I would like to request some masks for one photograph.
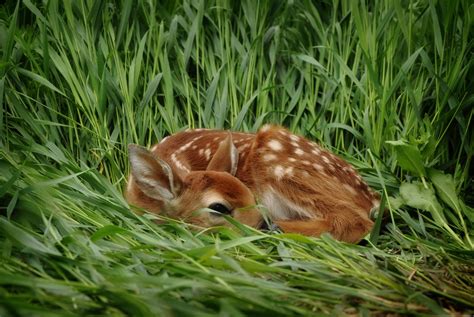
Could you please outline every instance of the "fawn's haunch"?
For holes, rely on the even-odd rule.
[[[269,216],[284,232],[291,232],[314,236],[327,232],[337,239],[349,242],[357,242],[372,229],[373,223],[369,218],[370,210],[379,206],[379,195],[371,190],[352,166],[340,158],[302,137],[293,134],[280,126],[266,125],[255,134],[203,129],[190,130],[169,136],[150,150],[132,144],[128,146],[131,172],[125,194],[129,203],[145,209],[206,227],[227,223],[221,214],[226,214],[247,225],[257,228],[262,224],[261,214],[256,208],[257,203],[267,208]],[[216,212],[195,212],[208,207]]]

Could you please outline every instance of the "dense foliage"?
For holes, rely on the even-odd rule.
[[[473,115],[473,48],[472,31],[474,7],[469,0],[451,1],[337,1],[166,1],[37,1],[6,2],[0,8],[0,316],[134,315],[138,316],[197,315],[348,315],[397,314],[430,315],[474,312],[474,190],[471,165],[474,150]],[[366,180],[383,195],[388,217],[359,245],[342,244],[325,235],[319,239],[275,232],[261,232],[236,224],[237,230],[195,228],[171,219],[158,226],[152,221],[158,216],[131,212],[121,193],[128,171],[126,145],[131,142],[149,146],[169,134],[188,127],[225,128],[254,132],[266,121],[282,124],[343,156],[357,167]]]

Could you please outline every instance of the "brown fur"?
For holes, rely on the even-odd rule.
[[[154,212],[162,213],[206,226],[213,225],[213,221],[203,216],[198,217],[189,212],[203,207],[206,198],[216,193],[235,209],[233,216],[240,221],[255,227],[260,224],[261,219],[256,210],[238,212],[239,208],[255,205],[255,199],[267,207],[270,216],[283,231],[315,236],[328,232],[337,239],[349,242],[357,242],[372,229],[373,223],[369,218],[370,209],[378,206],[379,196],[371,190],[354,169],[345,161],[302,137],[295,136],[285,129],[277,126],[266,126],[255,134],[241,133],[211,130],[191,130],[172,135],[153,148],[152,155],[165,161],[172,168],[176,185],[180,192],[176,199],[167,202],[153,199],[144,194],[132,176],[126,192],[127,200],[133,204]],[[233,143],[238,151],[238,160],[234,177],[228,173],[232,166],[230,152]]]

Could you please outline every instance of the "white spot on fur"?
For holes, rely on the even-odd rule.
[[[176,153],[174,153],[171,157],[171,159],[175,166],[180,169],[184,171],[189,172],[190,170],[177,158]]]
[[[267,143],[267,144],[269,148],[275,151],[279,151],[283,149],[283,147],[281,143],[279,141],[275,140],[272,140]]]
[[[324,172],[324,170],[325,170],[323,166],[317,163],[313,163],[313,165],[312,165],[316,170],[320,172]]]
[[[354,173],[354,171],[352,167],[348,165],[349,166],[345,166],[342,170],[347,173]]]
[[[287,159],[291,162],[295,162],[298,160],[292,157],[290,157]]]
[[[202,148],[198,150],[200,151],[198,152],[200,156],[203,156],[204,154],[204,149]]]
[[[280,165],[278,165],[274,167],[274,174],[278,180],[284,177],[285,176],[289,176],[289,177],[293,176],[293,172],[294,168],[290,166],[286,168]]]
[[[247,149],[249,146],[250,148],[250,143],[245,143],[247,144],[244,144],[238,147],[240,148],[237,148],[241,151]]]
[[[278,165],[274,167],[274,175],[278,178],[276,179],[280,179],[284,176],[285,172],[285,169],[280,165]]]
[[[357,193],[355,189],[351,186],[348,184],[343,184],[343,187],[351,193],[351,194],[356,195],[357,195]]]
[[[177,155],[175,152],[174,154],[172,154],[171,158],[174,163],[178,162]]]
[[[325,156],[322,156],[322,159],[325,163],[330,164],[330,160]]]
[[[304,160],[300,162],[302,163],[302,164],[307,166],[311,165],[311,162],[306,160]]]
[[[321,154],[321,150],[319,149],[314,149],[310,152],[315,155],[320,155]]]
[[[295,142],[299,142],[300,138],[299,136],[295,135],[291,134],[293,135],[290,135],[290,139]]]
[[[184,170],[186,169],[184,165],[179,161],[174,161],[176,167],[180,169]]]
[[[296,153],[294,154],[301,156],[305,153],[302,149],[298,147],[299,148],[296,148],[294,152]]]
[[[160,144],[155,144],[151,149],[152,152],[156,151],[159,145]]]
[[[267,124],[265,124],[260,130],[260,132],[266,132],[270,130],[271,129],[271,125]]]
[[[160,143],[162,143],[166,141],[169,137],[168,135],[167,137],[163,138]]]
[[[275,154],[269,153],[267,155],[266,153],[263,157],[263,160],[269,162],[269,161],[273,161],[277,159],[277,156]]]
[[[194,141],[190,141],[192,142],[189,142],[186,144],[180,147],[177,151],[179,153],[183,152],[189,148],[191,146]]]
[[[206,159],[207,160],[209,161],[210,160],[211,152],[210,148],[207,148],[204,152]]]

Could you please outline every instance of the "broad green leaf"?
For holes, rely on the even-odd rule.
[[[426,173],[422,159],[421,154],[418,148],[412,144],[408,144],[401,140],[396,141],[387,141],[385,142],[393,146],[396,152],[398,165],[404,169],[411,172],[416,174],[418,176],[426,176]]]
[[[443,229],[454,239],[461,245],[465,246],[464,242],[461,239],[453,230],[450,226],[445,217],[442,206],[439,203],[436,197],[434,189],[431,185],[426,187],[421,183],[418,182],[414,183],[403,183],[400,187],[400,195],[408,206],[430,212],[434,221],[438,227]]]
[[[470,239],[470,234],[467,227],[465,219],[472,223],[472,216],[469,212],[466,207],[459,198],[458,194],[456,192],[456,187],[452,175],[448,174],[445,174],[439,170],[431,169],[429,173],[430,178],[433,183],[437,193],[441,200],[445,203],[452,209],[453,209],[460,223],[460,229],[464,231],[465,237],[469,244],[471,244]]]
[[[461,212],[461,207],[457,192],[456,191],[456,187],[452,175],[448,174],[444,174],[442,171],[431,169],[429,173],[430,178],[440,198],[444,202],[454,210],[459,213]]]
[[[411,207],[431,212],[433,216],[434,220],[440,224],[445,223],[446,221],[442,212],[442,207],[439,203],[435,195],[435,193],[432,187],[425,188],[422,183],[417,182],[415,183],[403,183],[400,187],[400,194],[406,204]]]
[[[389,197],[388,196],[388,200],[390,204],[393,209],[399,209],[404,203],[403,199],[399,196],[393,196]]]

